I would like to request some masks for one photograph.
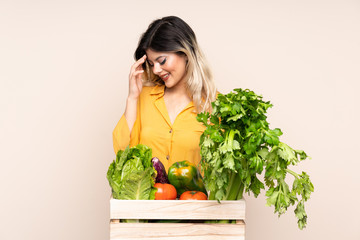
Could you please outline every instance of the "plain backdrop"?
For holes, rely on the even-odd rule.
[[[184,19],[193,29],[213,71],[219,91],[225,93],[235,88],[249,88],[273,103],[274,107],[267,113],[271,128],[280,127],[284,134],[281,139],[294,148],[304,150],[312,157],[293,169],[298,172],[306,171],[315,185],[315,191],[306,205],[308,216],[308,227],[302,231],[298,229],[292,207],[280,218],[273,213],[273,208],[265,206],[264,192],[257,198],[247,195],[246,240],[269,239],[273,240],[334,239],[360,240],[359,216],[360,164],[359,152],[360,10],[360,0],[248,1],[200,1],[190,0],[175,1],[33,0],[0,0],[0,7],[0,179],[0,240],[32,239],[41,240],[87,239],[100,240],[109,239],[109,205],[110,189],[106,177],[108,166],[115,156],[112,146],[112,131],[124,110],[128,87],[128,76],[139,37],[153,19],[169,15],[176,15]]]

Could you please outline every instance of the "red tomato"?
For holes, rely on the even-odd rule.
[[[157,183],[153,186],[158,189],[156,193],[155,194],[155,200],[175,200],[177,196],[177,192],[175,187],[173,185],[165,183]]]
[[[200,191],[187,191],[180,195],[180,200],[207,200],[207,198],[206,194]]]

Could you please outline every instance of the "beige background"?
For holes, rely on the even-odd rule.
[[[273,209],[265,206],[264,191],[259,198],[247,197],[247,240],[271,239],[275,240],[332,239],[360,240],[359,200],[360,178],[359,137],[360,23],[360,2],[347,0],[263,1],[138,1],[62,0],[50,1],[0,0],[0,124],[0,183],[1,187],[0,210],[0,240],[21,239],[53,240],[76,239],[109,239],[109,200],[110,190],[106,177],[107,168],[114,157],[111,132],[123,112],[128,86],[127,77],[138,38],[152,20],[167,15],[178,15],[191,25],[212,67],[220,91],[225,92],[238,87],[252,89],[274,104],[269,113],[270,127],[280,127],[284,133],[282,140],[292,147],[305,150],[313,158],[304,162],[295,170],[308,172],[315,186],[315,192],[306,206],[309,227],[302,231],[298,230],[292,208],[280,218],[273,214]]]

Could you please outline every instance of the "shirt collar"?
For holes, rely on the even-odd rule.
[[[155,85],[152,90],[151,89],[150,95],[155,96],[157,96],[157,99],[161,98],[164,95],[165,85]],[[193,101],[191,101],[184,110],[185,110],[191,107],[194,107],[194,105]]]
[[[150,95],[157,95],[161,94],[162,97],[164,94],[165,85],[157,85],[155,86],[154,86],[150,93]]]

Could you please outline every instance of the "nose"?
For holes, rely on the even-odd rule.
[[[159,63],[155,63],[153,67],[153,73],[157,75],[159,75],[162,71],[161,67]]]

